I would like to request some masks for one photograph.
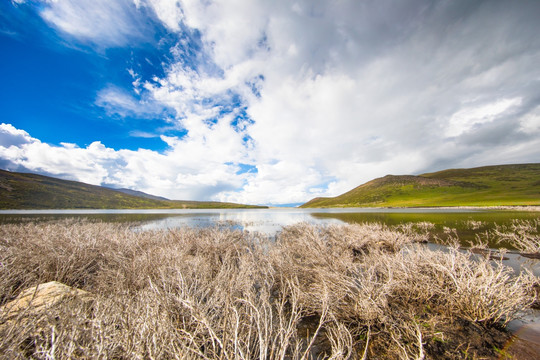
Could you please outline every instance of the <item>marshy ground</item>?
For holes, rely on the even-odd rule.
[[[422,244],[429,239],[430,223],[389,226],[378,224],[319,226],[304,224],[287,227],[273,239],[261,235],[219,228],[134,231],[132,225],[72,220],[39,223],[5,224],[0,229],[0,355],[6,358],[222,359],[495,359],[513,356],[504,348],[512,337],[503,327],[522,311],[537,304],[539,278],[525,271],[518,274],[499,259],[461,250],[449,235],[450,246],[435,251]],[[14,301],[24,290],[53,280],[83,291],[34,311],[30,308],[13,312]],[[498,228],[485,236],[498,236],[504,241],[514,241],[511,234],[521,234],[520,239],[527,239],[527,251],[538,242],[538,222],[515,223],[515,228]]]

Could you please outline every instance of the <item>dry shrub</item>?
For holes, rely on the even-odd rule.
[[[393,228],[377,224],[320,227],[302,224],[285,228],[274,242],[261,236],[223,229],[183,229],[163,231],[134,231],[129,225],[72,221],[2,226],[0,230],[0,297],[2,305],[12,299],[24,288],[44,282],[54,280],[92,292],[95,300],[88,306],[79,306],[75,303],[63,303],[41,314],[31,314],[17,322],[7,322],[0,311],[0,353],[11,358],[39,358],[212,359],[421,358],[430,354],[426,347],[455,321],[478,324],[487,329],[510,320],[533,302],[532,283],[538,280],[529,274],[514,275],[506,266],[450,248],[445,251],[432,251],[416,243],[426,241],[410,224]],[[437,353],[430,356],[453,358],[445,353]]]
[[[503,226],[497,225],[493,232],[493,236],[501,243],[505,242],[510,244],[523,253],[534,254],[540,254],[540,219],[526,220],[521,220],[515,219],[510,226]]]
[[[37,325],[27,331],[15,331],[13,326],[3,326],[0,330],[2,354],[27,354],[30,347],[37,357],[48,357],[52,351],[60,358],[70,358],[76,348],[81,357],[170,358],[275,358],[293,354],[300,345],[296,345],[296,325],[300,318],[301,310],[294,303],[296,289],[292,287],[275,288],[272,268],[257,242],[241,232],[213,229],[184,229],[169,231],[137,232],[124,225],[69,221],[51,224],[8,225],[1,229],[1,274],[2,304],[11,299],[23,288],[52,280],[58,281],[90,291],[97,296],[91,312],[74,316],[61,315],[61,323],[48,323],[55,330],[53,340],[49,332],[35,331],[35,327],[58,316],[49,316],[29,322]],[[70,307],[50,309],[49,314],[69,313]]]
[[[525,272],[516,275],[512,268],[505,265],[500,261],[493,261],[487,256],[477,256],[469,252],[462,252],[455,248],[450,248],[445,251],[432,251],[422,247],[416,247],[380,260],[387,268],[386,272],[392,272],[395,279],[399,279],[394,289],[403,303],[412,304],[419,303],[428,304],[432,307],[437,307],[440,314],[450,318],[460,317],[473,322],[491,325],[498,323],[505,323],[515,318],[516,314],[524,308],[530,306],[534,298],[529,295],[536,279],[532,274]]]
[[[487,222],[479,220],[468,219],[468,220],[462,222],[465,228],[473,230],[478,230],[481,228],[486,226],[487,224]]]
[[[415,243],[423,241],[422,237],[404,237],[410,230],[410,225],[392,229],[379,225],[354,225],[320,228],[303,224],[285,229],[271,257],[274,261],[274,269],[289,279],[294,279],[300,288],[302,306],[332,326],[339,327],[345,324],[353,333],[362,334],[365,340],[357,341],[359,353],[366,346],[369,332],[376,332],[375,344],[378,350],[384,349],[385,353],[383,357],[412,358],[424,356],[423,341],[437,333],[437,323],[462,319],[487,326],[504,323],[514,318],[519,311],[531,305],[534,300],[531,290],[535,280],[531,274],[525,273],[515,276],[512,269],[499,262],[492,265],[489,259],[461,252],[456,248],[448,248],[444,251],[433,251]]]

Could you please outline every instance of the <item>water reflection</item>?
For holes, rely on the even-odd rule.
[[[224,227],[246,231],[263,233],[269,236],[274,236],[285,226],[296,224],[301,222],[324,225],[331,224],[343,224],[343,220],[331,218],[320,218],[314,217],[312,213],[305,211],[278,209],[272,209],[263,211],[223,211],[219,212],[183,214],[147,222],[138,228],[142,230],[150,230],[167,229],[185,227],[209,227],[213,226]]]
[[[446,228],[456,229],[458,237],[465,243],[474,240],[475,236],[493,228],[496,223],[500,225],[510,224],[513,219],[532,219],[540,217],[540,212],[497,211],[460,209],[439,209],[433,208],[397,209],[381,208],[377,209],[365,208],[324,209],[273,208],[271,209],[211,209],[207,210],[195,209],[107,210],[0,210],[0,223],[55,220],[65,218],[81,217],[108,222],[136,222],[141,223],[140,229],[166,229],[184,227],[228,226],[235,229],[264,233],[271,236],[275,235],[282,227],[302,222],[325,225],[332,224],[378,222],[388,225],[394,225],[411,222],[430,222],[435,224],[434,237],[442,234]],[[487,244],[491,247],[497,247],[501,244]],[[473,228],[469,225],[473,222],[478,225]]]

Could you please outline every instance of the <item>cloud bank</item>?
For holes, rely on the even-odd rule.
[[[175,114],[169,123],[185,135],[174,137],[160,136],[169,147],[163,153],[149,150],[113,150],[97,141],[83,148],[71,144],[51,145],[40,142],[23,130],[4,123],[0,129],[0,157],[5,168],[31,170],[97,184],[127,187],[176,199],[206,199],[263,204],[304,202],[316,196],[334,196],[373,178],[388,174],[417,173],[453,167],[469,167],[493,164],[536,162],[540,161],[540,31],[540,2],[527,0],[516,4],[503,1],[335,1],[200,1],[189,0],[77,1],[47,1],[40,15],[62,34],[80,41],[90,41],[104,47],[127,46],[147,28],[138,26],[145,17],[159,23],[178,39],[169,50],[170,62],[161,65],[162,74],[146,80],[135,79],[131,92],[142,95],[143,103],[111,85],[100,91],[95,104],[121,117],[131,114],[160,114],[165,107]],[[88,26],[96,20],[100,27]]]

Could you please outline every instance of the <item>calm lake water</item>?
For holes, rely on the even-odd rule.
[[[435,224],[434,235],[442,234],[445,228],[455,229],[462,240],[466,242],[474,239],[477,234],[491,229],[496,225],[509,225],[513,219],[532,219],[540,217],[540,212],[525,212],[498,210],[440,209],[425,208],[405,209],[378,209],[368,208],[323,209],[272,208],[270,209],[181,209],[174,210],[166,209],[144,210],[0,210],[0,223],[34,220],[42,221],[62,218],[83,217],[110,222],[138,222],[142,230],[170,229],[168,228],[223,226],[235,229],[262,233],[273,237],[284,226],[292,225],[301,222],[324,225],[333,224],[376,222],[392,225],[410,222],[430,222]],[[476,229],[471,229],[471,221],[478,223]],[[493,248],[498,244],[490,244]]]
[[[391,226],[406,223],[430,222],[436,225],[430,230],[431,242],[429,246],[436,247],[436,243],[448,236],[447,230],[452,228],[463,246],[467,248],[476,236],[481,236],[498,225],[510,225],[514,219],[531,219],[540,218],[540,212],[489,210],[419,208],[411,209],[378,209],[368,208],[323,209],[272,208],[270,209],[182,209],[126,210],[0,210],[0,224],[5,223],[32,221],[43,221],[77,217],[86,218],[108,222],[134,222],[137,230],[155,230],[185,227],[210,227],[214,226],[230,228],[238,230],[261,233],[272,238],[284,227],[302,222],[320,225],[375,222],[383,223]],[[507,264],[518,270],[524,265],[540,277],[540,261],[528,259],[523,260],[519,254],[508,254]],[[502,245],[497,243],[488,243],[489,247],[496,248]],[[507,248],[512,249],[511,244],[501,244]]]
[[[540,218],[540,212],[495,210],[447,209],[420,208],[408,209],[378,209],[368,208],[320,209],[272,208],[270,209],[176,209],[126,210],[0,210],[0,224],[29,221],[44,221],[78,217],[111,222],[134,222],[136,230],[155,230],[185,227],[208,227],[217,226],[252,232],[258,232],[273,238],[283,227],[302,222],[319,225],[376,222],[392,225],[407,223],[429,222],[436,225],[430,230],[431,242],[428,246],[438,248],[436,243],[448,236],[447,230],[452,229],[459,238],[462,246],[467,247],[477,236],[481,236],[498,225],[510,225],[514,219],[526,220]],[[518,271],[526,268],[540,277],[540,261],[523,257],[518,254],[508,253],[505,263]],[[502,247],[500,243],[488,243],[490,248]],[[506,248],[512,249],[511,244],[502,244]],[[474,223],[474,229],[470,226]]]

